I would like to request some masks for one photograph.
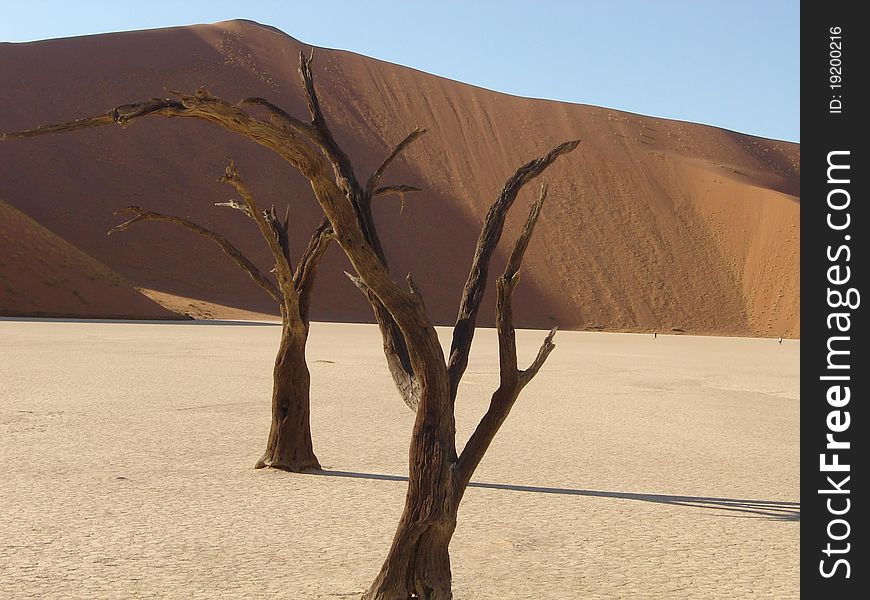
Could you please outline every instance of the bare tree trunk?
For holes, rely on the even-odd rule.
[[[309,420],[310,412],[309,396],[310,384],[310,376],[305,359],[305,350],[306,336],[295,334],[285,325],[282,329],[282,336],[273,371],[272,419],[265,453],[257,463],[256,468],[270,467],[295,472],[301,472],[320,469],[319,461],[314,453]]]
[[[403,513],[386,559],[378,575],[364,596],[363,600],[405,600],[412,598],[431,600],[448,600],[452,598],[449,544],[456,526],[458,505],[455,484],[456,459],[454,441],[455,434],[452,413],[444,413],[437,417],[449,403],[449,385],[444,385],[428,386],[422,394],[412,437],[409,460],[409,484]]]
[[[410,453],[410,482],[402,515],[386,559],[377,577],[363,596],[363,600],[406,600],[410,598],[425,600],[450,600],[452,596],[452,577],[449,553],[449,545],[457,524],[458,509],[473,472],[520,392],[516,387],[503,387],[493,394],[490,407],[473,437],[472,445],[466,447],[465,460],[448,458],[439,448],[436,431],[430,430],[425,422],[421,425],[427,430],[420,434],[415,426]],[[439,398],[438,403],[448,403],[449,392]],[[431,403],[431,399],[423,397],[420,403],[424,406]],[[429,485],[420,485],[421,480]]]
[[[282,307],[282,336],[273,371],[272,416],[266,451],[254,468],[272,467],[298,473],[321,468],[313,451],[309,420],[309,392],[310,377],[305,360],[310,300],[319,262],[332,238],[332,228],[326,220],[316,229],[294,273],[290,277],[287,221],[278,220],[273,207],[262,212],[231,163],[223,179],[234,186],[243,198],[244,205],[233,200],[219,204],[240,210],[257,223],[270,245],[276,262],[276,272],[282,267],[277,286],[232,244],[223,236],[181,217],[148,211],[136,206],[128,207],[114,214],[128,213],[134,216],[113,228],[109,233],[125,230],[135,224],[147,221],[162,221],[172,223],[194,232],[214,242]]]
[[[413,522],[403,517],[386,561],[377,577],[369,589],[363,596],[363,600],[406,600],[410,598],[418,598],[422,600],[450,600],[452,596],[452,579],[448,549],[456,524],[455,508],[452,520],[436,523]],[[426,502],[426,498],[418,498],[416,504]]]

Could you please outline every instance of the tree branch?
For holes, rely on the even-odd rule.
[[[555,347],[553,340],[559,328],[554,326],[549,332],[542,344],[536,357],[532,363],[527,369],[520,371],[519,376],[520,388],[524,387],[533,379],[545,362]]]
[[[271,121],[257,120],[240,107],[212,95],[202,88],[192,95],[172,91],[178,100],[161,99],[120,106],[105,115],[3,136],[5,140],[113,124],[124,124],[142,116],[184,117],[205,120],[242,136],[273,151],[297,169],[309,182],[316,198],[332,224],[336,235],[356,271],[363,274],[374,299],[373,309],[385,335],[393,336],[384,344],[396,350],[395,364],[407,365],[407,372],[400,377],[415,378],[411,365],[416,360],[425,373],[419,376],[431,380],[440,376],[420,357],[412,357],[403,336],[409,330],[435,344],[435,329],[420,329],[420,323],[429,323],[417,297],[398,286],[389,276],[383,251],[368,207],[362,207],[359,202],[362,192],[354,176],[348,158],[337,145],[328,128],[316,95],[310,69],[310,59],[300,54],[300,70],[312,117],[311,127],[292,129]],[[255,207],[252,213],[276,258],[276,270],[280,278],[290,279],[290,266],[279,259],[273,244],[275,236],[264,233],[262,212]],[[327,167],[331,164],[336,178],[327,177]],[[288,300],[293,301],[297,296],[294,289]],[[397,379],[396,383],[401,389],[402,383]]]
[[[300,51],[299,71],[303,82],[308,108],[312,118],[309,126],[319,145],[332,165],[336,175],[337,182],[359,214],[359,200],[363,194],[356,178],[352,164],[349,158],[337,143],[328,125],[317,95],[311,70],[311,65],[313,58],[313,48],[311,54],[308,58],[303,51]]]
[[[524,255],[527,249],[530,239],[544,203],[548,194],[548,188],[546,184],[542,182],[537,200],[532,203],[528,217],[511,253],[507,262],[502,276],[508,278],[512,278],[519,273]]]
[[[521,388],[518,381],[519,373],[517,365],[517,353],[512,313],[512,295],[520,277],[520,270],[523,258],[544,202],[547,196],[547,184],[542,184],[538,198],[531,206],[528,217],[505,266],[503,274],[497,279],[497,319],[496,323],[499,341],[500,359],[500,372],[501,386],[506,388],[517,387],[517,394]]]
[[[243,213],[249,217],[253,219],[253,216],[247,206],[234,200],[230,199],[229,201],[215,203],[215,206],[220,207],[226,207],[241,211]]]
[[[467,367],[469,354],[475,331],[477,317],[486,286],[489,263],[501,236],[507,213],[513,204],[518,193],[526,183],[541,175],[558,157],[571,152],[579,145],[579,139],[563,143],[549,151],[546,155],[531,161],[519,168],[505,184],[499,196],[491,206],[486,216],[476,247],[470,271],[463,291],[456,323],[454,327],[448,366],[451,390],[451,399],[454,403],[460,381]]]
[[[307,323],[309,319],[311,293],[312,295],[316,273],[321,259],[334,235],[331,224],[324,218],[313,234],[308,246],[300,258],[294,274],[294,285],[299,298],[299,310],[302,320]]]
[[[513,332],[512,315],[512,292],[518,280],[521,264],[548,192],[546,184],[542,182],[539,198],[531,207],[529,216],[510,256],[501,279],[510,280],[509,288],[504,284],[507,289],[499,291],[499,302],[498,317],[502,322],[499,326],[500,337],[503,329],[507,340],[512,346],[512,370],[517,371],[515,337]],[[535,376],[555,347],[553,340],[558,329],[554,326],[546,337],[535,359],[528,369],[518,372],[518,385],[520,390]],[[510,333],[506,332],[509,327]]]
[[[329,127],[318,98],[311,69],[313,51],[308,58],[301,51],[299,69],[306,95],[307,104],[312,118],[310,123],[312,134],[333,168],[338,186],[344,193],[353,208],[366,239],[386,269],[387,261],[384,250],[373,221],[369,195],[362,189],[356,176],[350,159],[337,143]],[[399,145],[403,148],[422,134],[424,130],[414,130],[420,132],[411,134],[406,138],[407,142]],[[394,186],[393,190],[385,188],[380,193],[396,193],[413,190]]]
[[[360,278],[346,272],[347,276],[366,297],[372,307],[382,336],[383,348],[389,371],[402,400],[411,411],[416,412],[420,403],[422,390],[419,379],[415,376],[406,344],[402,333],[394,318],[371,290]]]
[[[366,187],[366,197],[370,199],[373,195],[377,195],[376,188],[383,174],[389,165],[412,143],[424,134],[428,130],[417,127],[402,140],[384,160],[371,176],[368,181]]]
[[[146,102],[122,105],[112,109],[103,115],[79,119],[68,122],[43,126],[30,130],[4,134],[0,137],[0,141],[35,137],[48,134],[91,128],[112,124],[119,124],[125,127],[128,122],[140,117],[156,114],[169,116],[176,112],[185,110],[182,103],[175,100],[154,98]]]
[[[268,209],[263,211],[263,215],[279,245],[282,255],[289,265],[291,261],[290,255],[289,234],[289,204],[285,212],[285,217],[283,221],[278,218],[274,205]]]
[[[403,185],[395,185],[393,186],[389,186],[377,188],[373,193],[374,196],[393,194],[398,195],[400,199],[400,213],[404,211],[406,193],[421,191],[420,189],[413,186]]]
[[[293,131],[309,137],[312,133],[310,124],[304,122],[294,117],[279,107],[265,99],[258,97],[247,97],[238,102],[237,106],[243,107],[252,105],[266,108],[271,115],[288,128]]]
[[[386,186],[378,188],[373,192],[373,196],[386,195],[393,194],[404,195],[405,193],[422,191],[418,187],[401,184],[403,185],[398,185]]]
[[[165,221],[181,226],[213,241],[241,268],[277,302],[281,304],[281,294],[275,285],[265,276],[260,272],[258,268],[224,237],[219,234],[183,218],[145,210],[137,206],[131,206],[114,212],[114,214],[133,213],[134,217],[112,228],[108,233],[110,235],[116,232],[125,230],[134,224],[146,221]]]
[[[225,173],[219,180],[232,186],[240,195],[252,218],[257,224],[273,255],[276,265],[276,272],[279,284],[282,288],[293,282],[293,275],[289,260],[289,249],[286,230],[282,228],[274,213],[274,207],[267,211],[261,210],[253,195],[239,175],[232,159],[226,168]]]
[[[542,185],[539,197],[532,205],[527,219],[508,260],[503,273],[496,281],[497,293],[497,327],[499,343],[500,385],[491,398],[490,406],[466,444],[459,458],[456,473],[458,483],[457,492],[461,496],[472,475],[513,406],[520,392],[539,370],[555,346],[552,342],[556,332],[555,327],[547,336],[532,366],[522,372],[518,370],[516,342],[512,316],[512,294],[519,280],[521,264],[547,194],[546,186]]]
[[[305,91],[308,108],[312,118],[311,122],[317,141],[333,168],[338,186],[344,193],[356,217],[356,221],[366,240],[387,275],[388,265],[385,253],[377,232],[371,210],[370,198],[360,186],[349,158],[338,145],[330,130],[318,98],[311,69],[313,54],[308,57],[300,51],[299,71]],[[403,332],[391,311],[386,308],[385,299],[367,285],[363,291],[371,305],[382,335],[386,360],[395,384],[403,400],[412,410],[416,410],[420,397],[420,383],[411,365],[412,361]],[[405,147],[422,134],[424,130],[415,130],[401,142],[393,154],[398,155]],[[415,191],[407,187],[396,186],[382,189],[380,194]],[[382,165],[381,174],[395,156],[391,156]]]
[[[275,152],[307,176],[315,176],[323,166],[318,149],[319,141],[312,131],[301,135],[270,122],[256,119],[239,107],[214,96],[203,88],[199,88],[193,95],[171,90],[168,91],[179,99],[153,99],[143,102],[118,106],[103,115],[52,125],[48,125],[25,131],[4,134],[0,140],[6,140],[35,137],[47,134],[77,130],[113,124],[128,125],[131,121],[145,116],[182,117],[201,119],[218,125],[225,129],[241,135]]]

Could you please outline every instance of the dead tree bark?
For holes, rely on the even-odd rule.
[[[300,72],[312,119],[298,120],[267,101],[249,98],[234,106],[200,89],[195,95],[176,93],[177,100],[165,99],[118,107],[106,115],[11,135],[23,137],[129,121],[147,115],[191,117],[209,120],[275,151],[306,177],[341,247],[356,273],[354,280],[367,295],[377,315],[380,309],[390,316],[381,326],[389,362],[391,351],[401,353],[394,363],[415,396],[417,406],[409,453],[409,481],[404,510],[384,565],[363,598],[367,600],[406,600],[410,598],[445,600],[452,598],[449,544],[456,526],[458,507],[470,478],[524,386],[535,376],[553,349],[554,329],[545,339],[533,364],[523,371],[518,370],[511,312],[511,295],[517,283],[520,265],[547,192],[544,187],[535,203],[498,284],[497,316],[500,352],[500,385],[492,396],[489,408],[460,455],[456,452],[454,402],[467,359],[486,280],[489,261],[501,237],[505,218],[520,188],[546,170],[558,157],[574,150],[580,141],[566,142],[523,166],[509,179],[486,217],[463,296],[448,363],[421,297],[411,278],[405,288],[390,277],[370,209],[370,201],[383,168],[376,171],[365,187],[358,183],[350,162],[330,132],[316,94],[311,69],[311,58],[300,55]],[[240,107],[247,105],[263,106],[269,113],[269,120],[254,118]],[[420,133],[412,132],[384,162],[383,169]]]
[[[313,288],[318,264],[332,237],[331,225],[326,220],[316,229],[294,272],[290,268],[290,255],[287,218],[282,222],[277,219],[274,208],[262,211],[231,162],[221,180],[233,186],[242,198],[242,204],[235,200],[216,204],[240,210],[257,224],[275,259],[276,285],[223,236],[181,217],[159,213],[132,206],[115,213],[132,213],[133,217],[110,230],[109,234],[126,229],[135,224],[146,221],[161,221],[175,224],[213,241],[244,271],[279,304],[282,320],[282,333],[274,366],[270,429],[264,454],[256,463],[255,468],[271,467],[296,472],[319,469],[320,465],[314,452],[310,426],[310,376],[305,358],[305,351],[309,328],[310,295]]]
[[[270,467],[295,472],[304,472],[321,468],[313,449],[310,425],[310,377],[305,356],[305,348],[307,340],[307,330],[302,336],[285,322],[282,327],[282,334],[273,372],[273,387],[270,429],[264,454],[256,463],[255,468]]]
[[[440,436],[428,429],[440,421],[433,419],[418,419],[412,437],[409,473],[409,485],[404,510],[387,557],[377,577],[363,598],[367,600],[397,600],[415,597],[435,600],[452,599],[449,545],[456,527],[459,504],[474,472],[524,386],[534,377],[554,348],[555,327],[546,337],[533,364],[523,371],[518,370],[514,328],[512,322],[511,296],[518,281],[521,262],[546,196],[546,188],[542,187],[541,193],[534,205],[502,275],[497,281],[497,324],[500,360],[500,385],[492,395],[489,408],[458,457],[455,453],[455,435],[452,420]],[[422,399],[448,408],[452,418],[455,389],[447,371],[447,389],[441,389],[434,399],[425,392]],[[438,484],[434,488],[418,484],[426,475],[438,475]],[[441,451],[445,444],[446,437],[446,445],[452,452]]]

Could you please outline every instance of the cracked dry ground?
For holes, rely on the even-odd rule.
[[[302,475],[252,470],[267,436],[271,366],[280,328],[247,325],[25,322],[0,320],[0,598],[354,598],[362,592],[379,569],[401,511],[411,417],[392,389],[374,325],[313,324],[308,354],[312,377],[312,426],[316,450],[328,474]],[[493,598],[798,598],[799,532],[799,342],[753,339],[560,332],[552,359],[524,393],[484,460],[462,505],[451,551],[457,600]],[[495,332],[480,331],[456,411],[460,444],[470,433],[497,381]],[[520,362],[530,360],[543,333],[520,331]]]

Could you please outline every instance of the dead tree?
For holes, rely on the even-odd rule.
[[[310,429],[310,376],[304,356],[308,333],[310,299],[318,263],[330,240],[334,237],[330,223],[326,218],[315,232],[295,271],[291,271],[286,221],[280,222],[272,209],[263,212],[231,163],[221,180],[234,186],[244,202],[231,201],[217,204],[241,210],[257,224],[274,257],[277,286],[256,271],[256,267],[222,237],[188,221],[183,226],[218,243],[227,254],[279,303],[282,317],[282,335],[274,370],[271,425],[265,452],[255,468],[270,467],[297,472],[320,468],[312,443]],[[119,106],[102,115],[0,136],[0,141],[21,139],[113,124],[124,126],[143,116],[188,117],[209,121],[276,151],[287,159],[268,139],[269,133],[287,136],[294,140],[299,134],[310,135],[314,130],[310,124],[302,123],[265,99],[249,96],[233,106],[213,96],[201,88],[192,96],[173,91],[176,99],[156,98],[140,103]],[[383,337],[383,347],[389,369],[402,399],[411,410],[416,410],[419,391],[402,334],[392,317],[375,296],[369,298]],[[368,180],[365,189],[358,185],[354,177],[343,182],[369,224],[366,235],[386,269],[387,261],[372,222],[371,203],[374,197],[398,194],[404,204],[405,193],[420,191],[417,187],[402,184],[379,186],[387,168],[409,144],[423,134],[425,130],[415,130],[393,149]],[[333,158],[352,173],[350,161],[330,135],[321,142],[330,147]],[[250,115],[242,107],[262,108],[269,117],[263,120]],[[149,218],[134,218],[127,225],[144,220],[169,220],[174,217],[151,213]],[[175,223],[181,225],[181,220],[175,217]]]
[[[383,175],[391,163],[411,144],[425,133],[425,129],[416,129],[407,135],[387,156],[362,187],[357,180],[350,160],[334,139],[327,126],[314,90],[308,62],[304,79],[312,120],[305,123],[267,100],[259,97],[247,97],[233,105],[200,88],[192,95],[170,90],[171,98],[154,98],[144,102],[121,105],[101,115],[0,136],[0,141],[20,139],[115,124],[125,127],[135,120],[148,116],[192,118],[208,121],[274,151],[292,164],[299,156],[291,145],[301,143],[314,144],[324,152],[334,169],[335,183],[351,202],[359,218],[364,237],[384,268],[388,270],[388,263],[373,222],[371,203],[376,196],[399,195],[403,204],[406,193],[420,191],[418,187],[402,184],[380,186]],[[414,374],[405,340],[394,318],[375,294],[367,294],[383,338],[383,348],[389,370],[402,399],[413,412],[419,402],[420,384]],[[258,118],[244,109],[249,107],[266,112],[266,118]]]
[[[409,482],[403,513],[385,562],[363,599],[369,600],[446,599],[452,598],[449,546],[456,524],[459,504],[473,473],[524,386],[535,376],[553,349],[554,328],[546,337],[533,363],[523,371],[518,368],[511,305],[512,293],[518,281],[521,262],[548,191],[543,187],[533,206],[497,285],[497,325],[500,353],[500,385],[492,395],[489,408],[460,454],[456,451],[454,405],[459,384],[464,373],[487,278],[489,261],[501,237],[505,219],[521,188],[546,170],[558,157],[577,148],[578,140],[562,143],[543,156],[520,167],[507,182],[486,216],[462,298],[449,359],[445,357],[420,293],[409,274],[407,287],[390,278],[370,209],[371,198],[380,190],[397,191],[377,187],[381,172],[421,131],[411,132],[364,185],[359,185],[348,157],[335,142],[317,98],[311,71],[311,59],[300,53],[300,73],[312,119],[301,121],[263,99],[248,99],[233,105],[201,89],[193,95],[175,93],[175,99],[160,99],[119,107],[104,115],[12,135],[22,137],[116,123],[124,125],[133,119],[148,115],[202,118],[241,134],[276,152],[306,177],[356,275],[351,277],[372,303],[382,330],[387,357],[399,347],[404,355],[392,357],[391,372],[399,385],[395,366],[417,403],[409,454]],[[255,118],[241,107],[253,104],[266,108],[269,120]],[[402,341],[392,345],[391,325]]]
[[[264,454],[257,462],[256,468],[270,467],[297,472],[319,469],[320,465],[313,449],[310,425],[310,376],[305,358],[305,351],[309,330],[310,301],[318,265],[332,237],[332,227],[325,219],[315,231],[295,270],[291,266],[291,258],[288,234],[288,213],[282,221],[277,218],[274,206],[263,211],[231,161],[220,180],[234,187],[242,201],[232,200],[215,204],[239,210],[256,224],[273,255],[276,284],[222,235],[180,217],[145,210],[136,206],[130,206],[114,214],[132,214],[130,219],[111,229],[109,234],[125,230],[134,224],[150,221],[160,221],[175,224],[214,242],[256,283],[278,303],[282,320],[282,333],[274,366],[270,429]]]

